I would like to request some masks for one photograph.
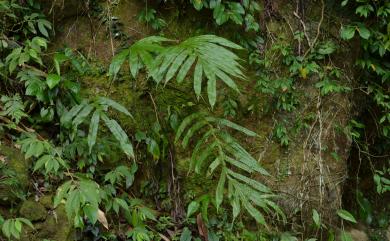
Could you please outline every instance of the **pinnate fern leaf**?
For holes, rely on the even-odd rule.
[[[230,205],[232,206],[233,218],[236,218],[242,210],[246,210],[259,224],[267,225],[263,213],[276,212],[279,216],[284,217],[283,212],[273,200],[276,197],[267,186],[251,177],[251,175],[258,175],[269,176],[269,174],[239,143],[227,130],[231,129],[252,137],[257,136],[254,132],[225,119],[212,117],[205,113],[194,113],[186,117],[177,129],[175,141],[181,144],[183,148],[187,148],[191,140],[194,142],[194,147],[192,152],[190,168],[197,173],[201,173],[206,169],[208,175],[216,174],[219,171],[218,183],[215,190],[215,203],[218,210],[227,195]]]
[[[163,46],[163,42],[169,43],[173,43],[174,41],[161,37],[153,36],[140,40],[114,57],[110,67],[109,75],[114,76],[118,73],[123,63],[128,59],[132,76],[136,77],[141,67],[145,66],[149,73],[157,83],[164,82],[165,85],[176,76],[177,83],[181,83],[190,73],[193,69],[193,86],[195,94],[198,98],[202,95],[203,79],[207,79],[207,86],[206,90],[209,102],[212,107],[215,105],[217,98],[217,80],[220,80],[230,88],[239,92],[239,88],[233,79],[245,79],[240,62],[240,58],[230,49],[238,50],[242,50],[242,47],[226,39],[213,35],[202,35],[189,38],[182,42],[176,45]]]
[[[128,156],[133,158],[134,154],[133,147],[126,133],[122,128],[118,122],[110,118],[105,114],[108,110],[109,106],[110,107],[128,116],[133,117],[130,113],[125,107],[111,99],[104,97],[99,97],[93,102],[89,102],[85,101],[71,108],[69,111],[65,112],[61,118],[61,124],[63,127],[69,129],[70,127],[73,131],[71,138],[77,130],[79,125],[89,120],[89,131],[87,139],[90,153],[92,152],[92,149],[96,143],[98,132],[100,120],[103,120],[103,122],[110,131],[115,138],[120,144],[122,151]],[[89,115],[91,118],[89,119]]]

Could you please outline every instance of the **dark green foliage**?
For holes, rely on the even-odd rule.
[[[217,99],[217,79],[221,80],[229,87],[238,92],[239,90],[237,85],[232,78],[236,78],[245,79],[244,75],[242,71],[242,67],[239,62],[239,57],[228,49],[229,48],[240,50],[243,48],[223,38],[212,35],[204,35],[190,38],[177,45],[166,47],[162,45],[165,42],[169,43],[174,41],[165,38],[153,36],[141,40],[119,53],[113,60],[110,66],[109,74],[113,77],[118,73],[123,63],[128,59],[131,73],[135,78],[142,67],[146,68],[150,76],[158,83],[163,82],[165,86],[175,76],[178,83],[182,83],[194,65],[193,80],[193,88],[198,99],[201,95],[203,78],[207,78],[207,93],[210,105],[213,107]]]
[[[199,139],[195,141],[191,159],[190,169],[198,173],[207,173],[207,177],[217,173],[218,179],[218,183],[215,190],[215,202],[217,211],[223,202],[225,196],[227,196],[232,209],[234,220],[241,212],[241,206],[260,224],[267,225],[264,217],[255,206],[266,212],[273,210],[283,217],[282,212],[276,204],[271,200],[276,196],[272,194],[270,189],[260,182],[248,177],[253,174],[268,176],[268,173],[224,128],[230,128],[252,137],[256,137],[256,133],[227,120],[211,117],[203,113],[195,113],[185,118],[182,122],[177,131],[175,141],[177,142],[182,139],[181,144],[183,148],[188,148],[191,139],[196,135],[200,135]],[[189,210],[188,216],[193,212]]]

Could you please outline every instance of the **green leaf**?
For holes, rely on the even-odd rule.
[[[349,221],[353,223],[357,223],[357,222],[353,215],[347,211],[343,209],[341,209],[337,211],[338,216],[339,216],[343,219]]]
[[[11,224],[11,220],[6,220],[4,224],[2,226],[2,231],[4,235],[8,238],[12,237],[11,236],[10,228]]]
[[[121,148],[128,157],[134,158],[134,153],[132,145],[129,140],[127,135],[125,132],[118,123],[114,120],[110,119],[105,115],[101,115],[102,118],[106,125],[114,136],[119,142],[121,146]]]
[[[97,134],[100,118],[100,113],[97,109],[93,114],[90,122],[88,138],[89,153],[91,154],[93,146],[94,146],[96,142]]]
[[[370,38],[371,34],[370,32],[364,25],[360,24],[359,24],[357,28],[357,32],[358,31],[361,38],[366,39],[366,40]]]
[[[19,220],[28,226],[32,229],[35,229],[33,225],[30,220],[29,220],[25,218],[18,218],[18,220]]]
[[[223,200],[224,191],[224,189],[226,178],[226,168],[222,168],[222,169],[219,180],[217,185],[216,192],[216,204],[217,212]]]
[[[43,23],[42,22],[38,22],[38,28],[41,33],[46,37],[47,37],[48,39],[49,35]]]
[[[180,241],[191,241],[192,239],[192,234],[190,230],[186,227],[185,227],[182,232],[181,236],[180,237]]]
[[[341,28],[340,35],[343,40],[349,40],[353,38],[355,34],[356,28],[355,26],[344,26]]]
[[[266,226],[266,223],[263,215],[255,208],[254,208],[252,204],[247,201],[248,200],[243,199],[242,204],[243,202],[243,205],[248,212],[256,221],[258,223]]]
[[[109,69],[109,76],[113,77],[116,76],[124,62],[129,54],[129,50],[127,49],[117,54],[112,60]]]
[[[196,59],[196,56],[192,55],[190,55],[186,60],[182,66],[181,67],[177,75],[177,77],[176,79],[178,83],[181,83],[184,79],[188,73]]]
[[[230,121],[226,119],[216,119],[217,123],[231,128],[241,132],[249,136],[254,137],[258,135],[256,133],[241,126]]]
[[[318,210],[313,209],[312,212],[312,218],[314,222],[316,227],[319,228],[321,224],[320,216],[318,212],[316,211]]]
[[[191,123],[196,119],[201,117],[205,115],[205,114],[200,112],[196,112],[186,117],[182,122],[178,128],[176,133],[175,140],[176,144],[178,142],[185,129],[187,128],[190,123]]]
[[[52,89],[58,85],[61,79],[61,77],[59,75],[55,74],[49,74],[46,79],[46,82],[49,88]]]
[[[95,207],[89,204],[87,204],[87,205],[83,207],[83,210],[85,214],[88,218],[91,223],[94,224],[97,222],[98,212],[98,211],[97,207]]]
[[[154,139],[150,139],[147,146],[147,149],[150,154],[152,154],[153,158],[156,160],[158,160],[160,157],[160,149],[158,144]]]
[[[127,115],[128,116],[132,117],[132,115],[130,113],[125,107],[111,99],[104,97],[99,97],[99,99],[98,100],[101,105],[106,105],[111,107],[122,113]]]
[[[197,212],[200,206],[200,204],[196,201],[192,201],[188,206],[187,211],[187,215],[186,213],[187,218],[191,217],[193,214]]]
[[[343,0],[341,4],[342,8],[343,7],[347,5],[349,0]]]
[[[200,61],[199,60],[195,68],[194,75],[194,90],[198,100],[201,94],[202,78],[203,69],[202,65]]]
[[[217,97],[216,86],[216,80],[215,73],[212,72],[208,67],[204,67],[205,73],[208,79],[207,86],[207,91],[209,102],[212,108],[213,108],[216,102]]]

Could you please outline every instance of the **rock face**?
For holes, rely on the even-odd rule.
[[[64,205],[61,205],[54,209],[52,203],[51,196],[42,196],[38,202],[28,200],[23,203],[19,211],[20,215],[25,217],[32,221],[35,228],[34,230],[29,229],[25,229],[21,239],[23,241],[39,241],[43,240],[64,241],[74,241],[73,232],[74,230],[71,223],[69,222],[66,214]]]
[[[255,143],[245,143],[265,167],[272,172],[274,177],[263,181],[282,196],[280,203],[284,208],[289,218],[296,216],[301,223],[310,222],[312,209],[316,209],[328,223],[337,224],[335,214],[341,205],[343,182],[347,175],[346,164],[349,154],[351,142],[347,134],[347,128],[350,118],[353,113],[353,102],[348,94],[333,94],[329,96],[322,96],[315,86],[319,79],[305,76],[296,80],[296,87],[300,94],[299,100],[301,104],[292,112],[269,113],[266,109],[270,102],[261,96],[257,99],[264,101],[260,110],[249,117],[240,118],[240,124],[257,132],[259,136]],[[100,21],[83,16],[67,18],[57,25],[58,31],[52,46],[53,50],[60,48],[65,45],[78,50],[88,57],[93,58],[107,67],[113,55],[119,48],[119,42],[111,39],[106,26]],[[294,39],[294,31],[302,30],[301,22],[294,14],[295,5],[294,1],[276,0],[273,11],[284,18],[263,21],[271,42],[264,44],[264,55],[273,58],[272,45],[285,44]],[[142,2],[135,0],[122,0],[119,7],[113,10],[112,15],[118,18],[122,24],[122,32],[130,36],[130,40],[136,39],[146,36],[148,32],[148,28],[138,23],[136,19],[142,7]],[[353,86],[353,68],[354,58],[350,52],[350,46],[342,46],[336,53],[337,57],[330,62],[344,71],[339,81],[343,86]],[[190,16],[179,23],[171,21],[166,32],[169,37],[183,39],[189,36],[199,34],[199,30],[196,26],[197,16]],[[287,123],[287,127],[293,129],[296,123],[306,125],[298,134],[291,138],[289,148],[282,147],[270,137],[274,134],[275,120]],[[316,36],[321,14],[321,9],[318,5],[318,1],[304,1],[307,9],[305,19],[310,19],[305,27],[307,31],[307,37],[314,41]],[[138,99],[127,102],[126,96],[135,96],[134,89],[130,88],[128,83],[120,83],[116,86],[112,86],[112,98],[119,101],[129,109],[136,111],[132,106]],[[321,28],[327,34],[337,39],[340,24],[342,20],[326,15]],[[254,96],[252,89],[257,77],[249,77],[248,85],[243,87],[248,95],[239,100],[247,110],[250,95]],[[102,81],[92,80],[85,84],[92,90],[107,89],[109,81],[103,77]],[[150,109],[151,103],[137,103],[139,108],[143,110],[140,121],[147,125],[146,110]],[[269,67],[289,75],[280,61]],[[159,108],[164,109],[166,102],[162,93],[156,99]],[[154,113],[151,109],[152,116],[154,121]],[[141,83],[147,82],[142,79]]]

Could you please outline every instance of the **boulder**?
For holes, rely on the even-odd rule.
[[[20,215],[25,218],[33,222],[36,221],[44,221],[47,215],[47,211],[43,205],[38,202],[36,202],[31,200],[27,200],[23,202],[21,207],[19,211]]]

